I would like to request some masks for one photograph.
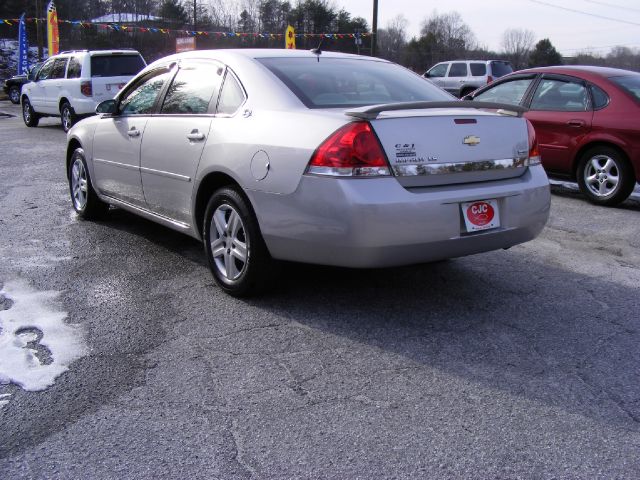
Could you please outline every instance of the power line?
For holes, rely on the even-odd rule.
[[[616,8],[635,12],[640,12],[640,9],[636,8],[619,5],[607,2],[598,1],[594,0],[583,0],[586,2],[604,6]]]
[[[549,3],[539,0],[528,0],[530,2],[554,8],[562,10],[589,16],[593,17],[607,20],[636,26],[640,26],[640,23],[605,16],[584,11],[565,7]]]

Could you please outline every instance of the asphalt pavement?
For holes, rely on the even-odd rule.
[[[60,292],[55,305],[68,314],[64,322],[78,326],[87,350],[44,391],[28,391],[13,383],[0,385],[0,398],[9,399],[0,409],[0,478],[113,479],[223,479],[598,478],[638,479],[640,472],[640,194],[616,208],[593,207],[571,185],[552,185],[552,210],[548,225],[537,240],[506,250],[413,267],[368,272],[288,264],[274,294],[251,300],[231,299],[214,285],[199,242],[117,209],[103,222],[80,221],[72,211],[64,169],[65,136],[56,118],[43,120],[40,127],[29,129],[18,116],[0,118],[0,286],[21,280],[36,290]],[[19,116],[19,108],[3,101],[0,111]],[[12,307],[0,298],[0,310]]]

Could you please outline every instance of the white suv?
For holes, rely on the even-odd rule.
[[[468,94],[500,77],[513,72],[512,66],[509,62],[502,60],[457,60],[438,63],[427,71],[423,76],[435,84],[456,96],[462,97]]]
[[[23,86],[21,98],[24,123],[31,128],[37,126],[40,118],[48,116],[59,116],[65,133],[81,117],[94,114],[96,105],[104,100],[112,98],[132,77],[145,67],[146,63],[140,53],[134,50],[101,50],[91,51],[84,50],[63,52],[48,59],[37,72],[30,73],[29,82]]]

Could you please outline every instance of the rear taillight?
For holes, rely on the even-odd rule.
[[[307,168],[307,173],[321,175],[346,177],[375,176],[390,176],[390,168],[383,150],[369,123],[365,122],[354,122],[343,126],[335,132],[317,148]]]
[[[84,96],[91,97],[92,95],[92,82],[90,81],[82,81],[81,84],[80,88],[81,92]]]
[[[488,84],[492,83],[494,79],[493,78],[491,75],[488,75],[487,78],[487,84]]]
[[[528,144],[529,148],[528,163],[529,166],[538,165],[541,163],[541,159],[538,147],[535,130],[533,126],[529,120],[525,119],[527,125],[528,133]]]

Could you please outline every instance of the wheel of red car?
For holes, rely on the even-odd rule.
[[[64,131],[68,132],[71,128],[77,121],[77,117],[72,107],[68,102],[64,102],[61,106],[60,110],[61,118],[61,123]]]
[[[592,203],[600,205],[613,206],[625,201],[634,189],[635,179],[633,169],[625,156],[616,149],[605,146],[598,146],[590,149],[584,153],[580,160],[576,174],[578,183],[582,191]]]
[[[248,296],[264,291],[275,271],[275,263],[271,258],[262,237],[256,218],[247,201],[235,188],[224,187],[218,190],[211,196],[205,212],[203,228],[203,238],[206,256],[215,281],[226,292],[235,296]]]
[[[9,97],[10,101],[14,104],[19,104],[20,102],[20,96],[21,90],[19,86],[11,86],[9,90]]]
[[[26,126],[31,127],[37,127],[39,122],[40,117],[33,109],[28,98],[24,97],[22,101],[22,106],[23,120]]]

